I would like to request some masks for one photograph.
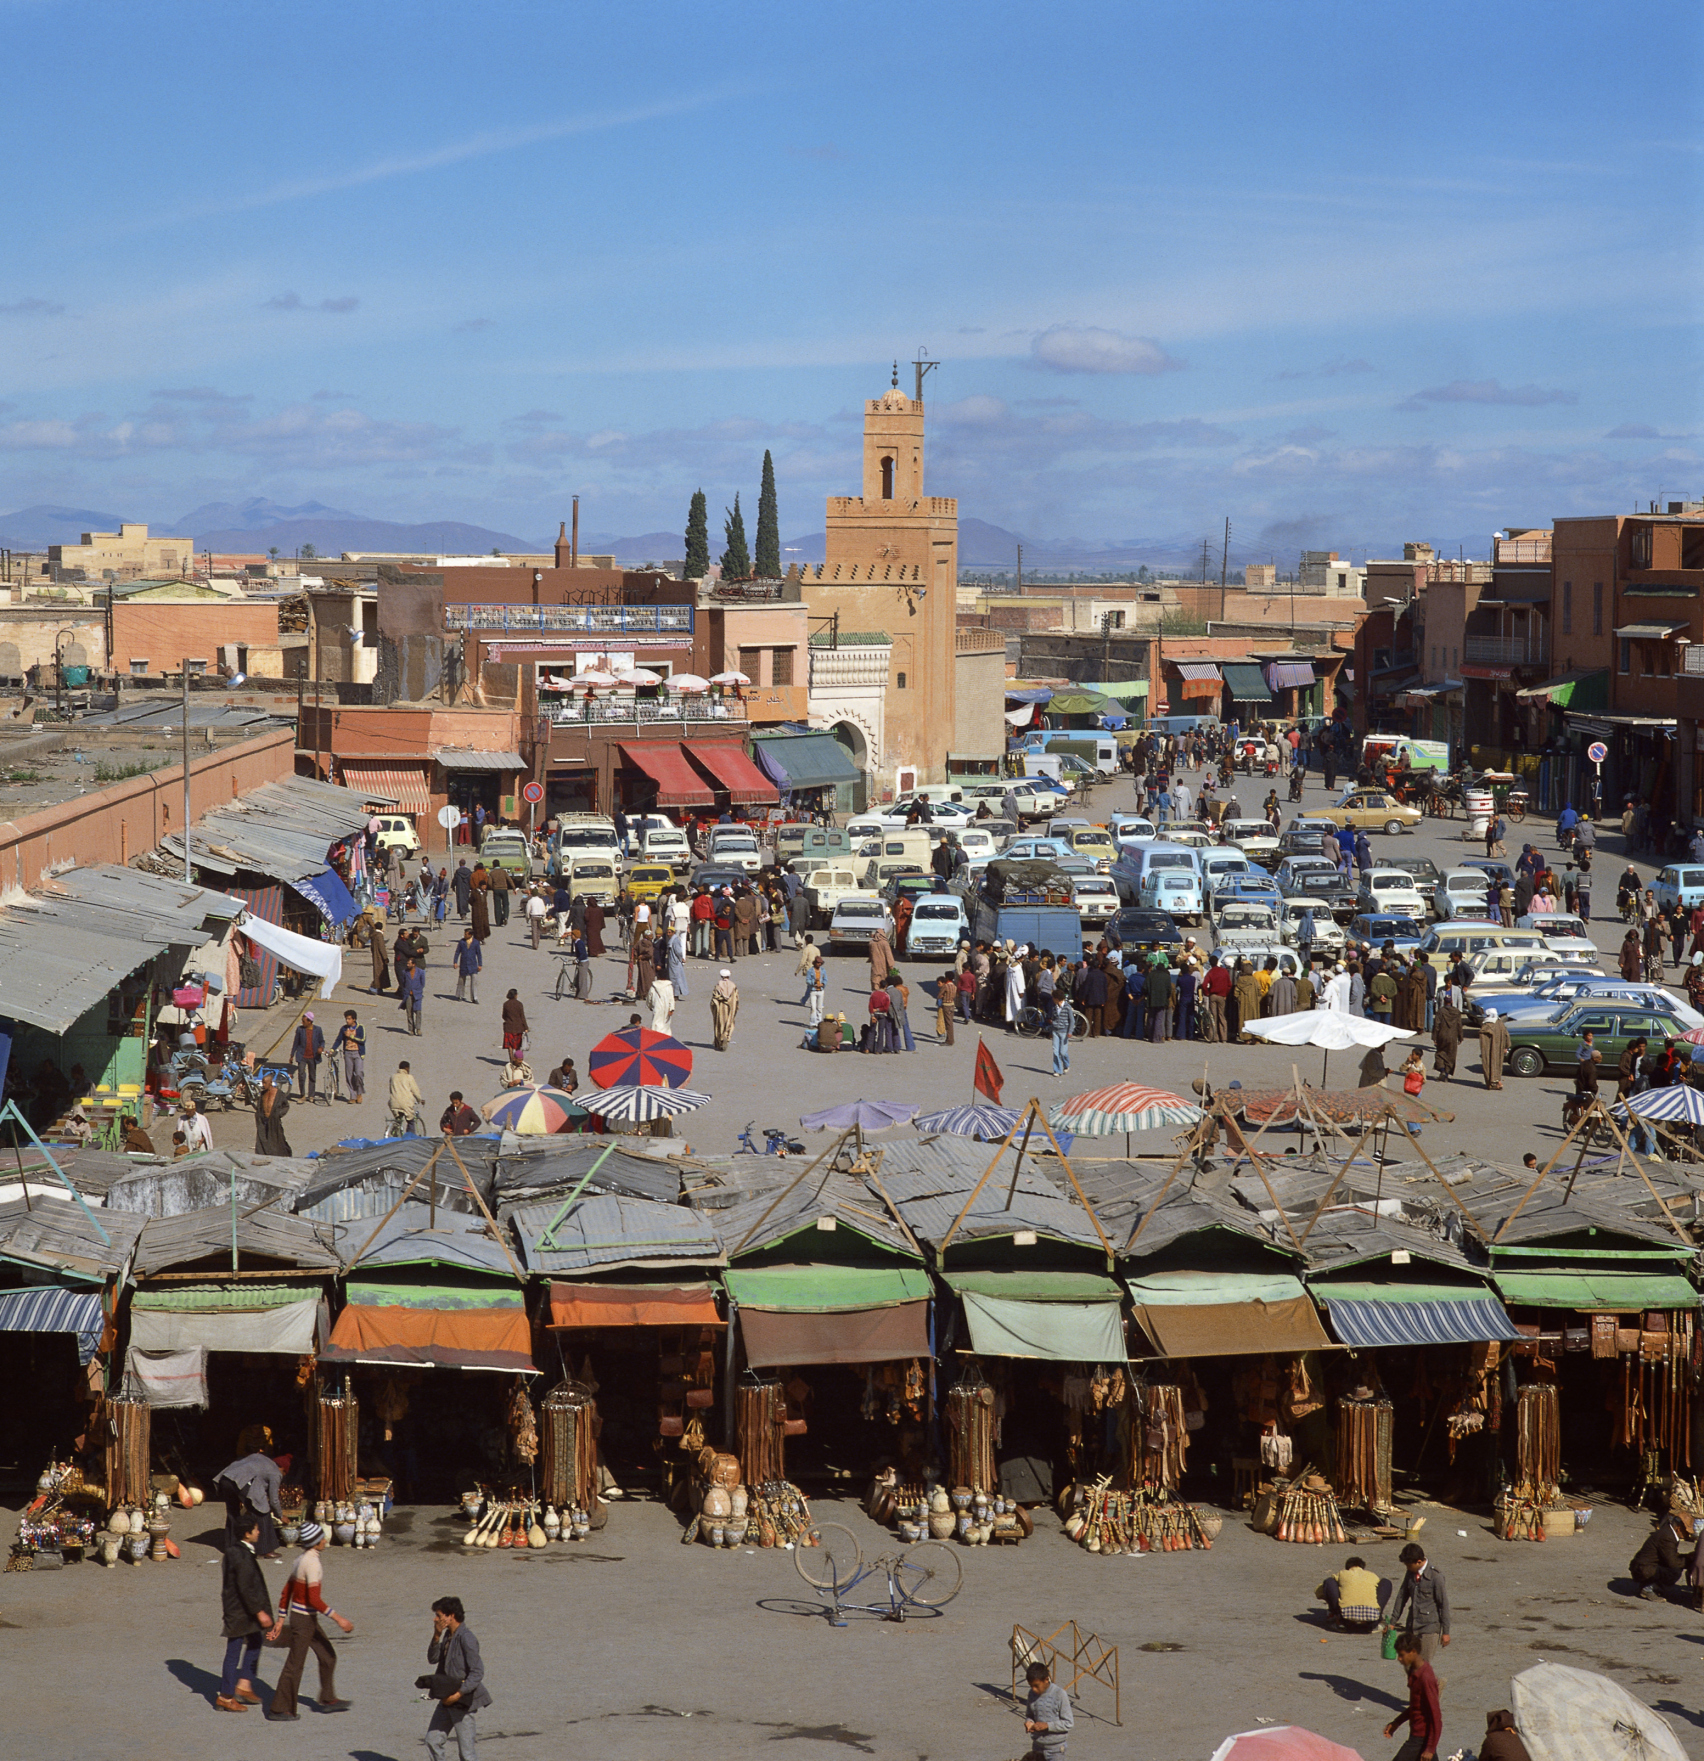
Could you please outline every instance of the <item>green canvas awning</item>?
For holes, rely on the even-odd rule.
[[[1301,1280],[1292,1274],[1184,1270],[1152,1273],[1126,1280],[1131,1296],[1141,1306],[1194,1306],[1247,1302],[1284,1302],[1305,1294]]]
[[[136,1288],[131,1295],[131,1312],[216,1313],[272,1309],[319,1296],[323,1283],[318,1278],[275,1283],[267,1281],[198,1282]]]
[[[1225,684],[1234,700],[1253,703],[1273,701],[1272,694],[1261,667],[1253,662],[1221,662]]]
[[[130,1348],[138,1353],[173,1353],[199,1348],[210,1351],[267,1353],[300,1356],[314,1351],[321,1300],[319,1280],[287,1284],[230,1282],[191,1283],[134,1290],[131,1299]]]
[[[1073,715],[1097,714],[1105,708],[1106,700],[1097,687],[1096,691],[1074,690],[1056,692],[1046,707],[1048,714]]]
[[[1122,702],[1146,699],[1150,693],[1149,680],[1133,680],[1097,683],[1094,689],[1106,698]]]
[[[1591,714],[1607,711],[1609,707],[1609,673],[1607,669],[1573,672],[1537,685],[1518,690],[1514,695],[1519,699],[1529,701],[1548,700],[1553,707]]]
[[[424,1309],[523,1308],[521,1289],[511,1280],[504,1282],[472,1275],[459,1275],[447,1268],[439,1268],[420,1278],[401,1276],[385,1278],[368,1275],[350,1276],[347,1285],[347,1300],[352,1304],[374,1307],[392,1306]]]
[[[1069,1362],[1124,1363],[1127,1358],[1118,1285],[1097,1273],[1037,1269],[1007,1272],[971,1271],[944,1274],[944,1280],[962,1300],[973,1349],[980,1355]]]
[[[753,736],[753,751],[763,769],[779,783],[793,791],[856,783],[860,780],[860,774],[845,749],[828,732],[765,738]]]
[[[1495,1271],[1494,1282],[1504,1301],[1510,1305],[1618,1312],[1690,1309],[1699,1306],[1699,1292],[1684,1276],[1610,1270],[1523,1271]]]
[[[929,1275],[922,1267],[868,1267],[818,1264],[734,1269],[722,1273],[724,1287],[741,1308],[802,1313],[827,1313],[887,1306],[928,1299],[933,1293]]]

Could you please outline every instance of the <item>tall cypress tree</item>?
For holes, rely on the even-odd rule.
[[[755,542],[754,573],[760,578],[778,578],[782,573],[779,540],[778,510],[773,463],[770,451],[766,449],[763,462]]]
[[[707,503],[705,494],[700,488],[692,495],[685,535],[685,555],[684,578],[690,580],[701,579],[708,574],[710,562],[707,517]]]
[[[741,581],[751,579],[752,567],[738,493],[735,502],[732,510],[726,510],[725,534],[727,546],[720,560],[723,581]]]

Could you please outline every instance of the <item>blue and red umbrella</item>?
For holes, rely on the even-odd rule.
[[[691,1049],[674,1037],[641,1027],[631,1027],[609,1034],[592,1049],[587,1063],[590,1080],[602,1089],[629,1085],[680,1088],[692,1074],[693,1060]]]

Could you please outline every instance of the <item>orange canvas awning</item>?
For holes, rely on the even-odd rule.
[[[343,785],[371,800],[392,800],[400,812],[411,815],[430,813],[431,807],[428,779],[422,770],[349,760],[340,763]]]
[[[728,741],[689,741],[683,748],[696,767],[710,778],[715,787],[726,792],[731,802],[743,805],[773,804],[779,801],[779,793],[774,783],[755,766],[738,744]]]
[[[320,1354],[323,1362],[420,1365],[465,1369],[533,1373],[530,1326],[523,1308],[421,1309],[388,1304],[381,1306],[349,1304],[338,1317],[328,1347]]]
[[[603,1285],[554,1282],[550,1288],[550,1328],[616,1328],[671,1325],[721,1326],[727,1324],[718,1313],[713,1288],[707,1284],[687,1286],[645,1285]]]

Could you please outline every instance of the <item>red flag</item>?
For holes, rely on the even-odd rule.
[[[984,1042],[979,1038],[973,1086],[975,1090],[985,1095],[996,1105],[1000,1104],[1004,1078],[1002,1072]]]

